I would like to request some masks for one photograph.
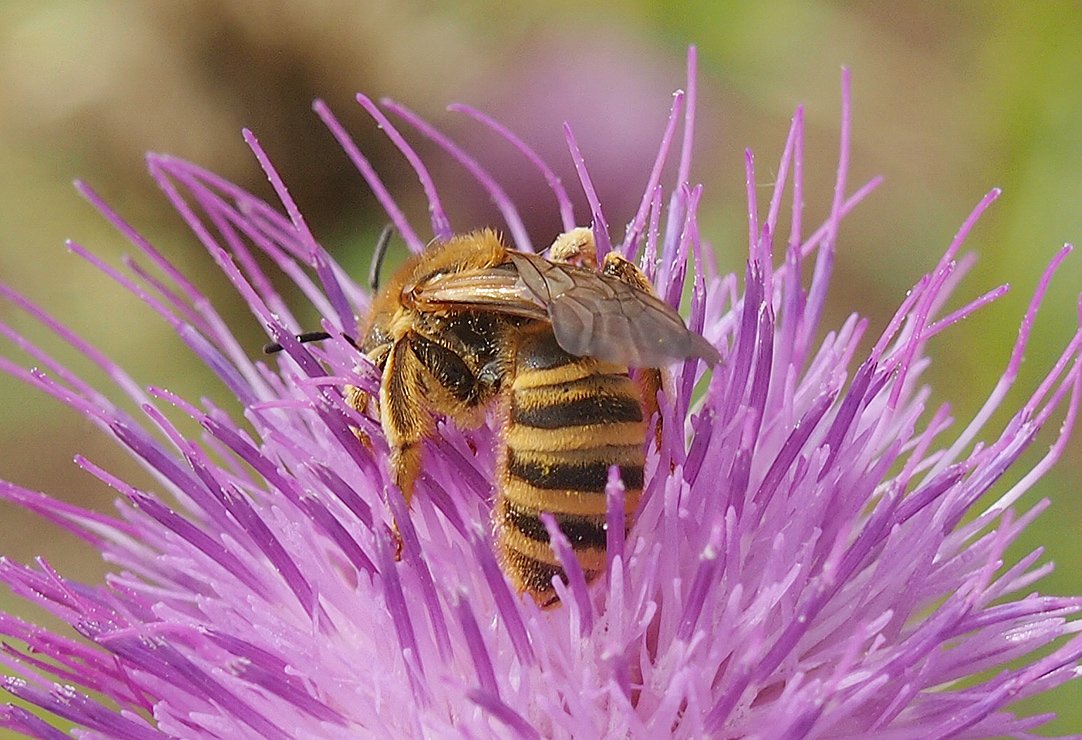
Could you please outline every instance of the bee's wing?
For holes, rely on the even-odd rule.
[[[417,305],[428,308],[468,308],[497,311],[525,317],[551,321],[558,345],[568,353],[578,356],[589,356],[631,367],[659,367],[672,361],[697,356],[711,363],[718,359],[718,351],[703,338],[688,329],[679,315],[670,306],[651,294],[613,277],[585,268],[550,261],[533,254],[508,252],[514,270],[491,268],[439,276],[429,281],[413,295]]]
[[[534,295],[514,271],[497,268],[486,268],[437,276],[427,280],[424,284],[413,289],[410,298],[419,309],[429,311],[445,309],[471,309],[504,313],[539,320],[549,320],[546,305]]]
[[[523,282],[546,306],[558,344],[568,353],[580,356],[586,355],[632,367],[658,367],[680,359],[699,357],[712,364],[718,360],[718,351],[702,337],[688,329],[679,314],[670,306],[655,296],[615,277],[582,267],[552,262],[533,255],[512,253],[511,257]]]

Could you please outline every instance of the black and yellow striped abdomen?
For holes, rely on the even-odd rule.
[[[606,528],[606,485],[610,466],[618,465],[626,489],[625,504],[629,524],[638,504],[643,478],[645,423],[639,392],[625,367],[567,354],[557,344],[550,327],[539,324],[525,331],[517,348],[511,384],[506,391],[507,412],[494,520],[498,551],[507,574],[518,588],[531,594],[542,606],[554,603],[552,577],[565,576],[551,548],[541,514],[549,511],[572,546],[588,580],[605,568]]]

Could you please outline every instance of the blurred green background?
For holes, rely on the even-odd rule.
[[[393,96],[454,132],[472,130],[443,107],[450,101],[470,102],[509,123],[573,181],[558,124],[571,120],[615,228],[626,221],[648,170],[673,90],[683,85],[685,46],[696,42],[700,53],[700,113],[693,178],[706,183],[702,227],[727,264],[740,270],[745,240],[742,157],[744,146],[755,148],[761,181],[769,184],[795,104],[808,105],[807,222],[822,216],[829,201],[837,147],[839,67],[850,66],[854,80],[853,186],[878,173],[887,181],[844,225],[827,326],[854,309],[872,318],[872,334],[881,328],[908,287],[933,265],[972,206],[994,185],[1005,191],[968,242],[981,258],[959,293],[959,302],[1009,280],[1009,296],[932,343],[934,401],[951,401],[956,419],[968,420],[997,380],[1040,272],[1062,242],[1082,239],[1082,5],[1077,3],[771,2],[659,2],[511,4],[278,0],[266,3],[213,0],[149,3],[114,0],[2,0],[0,15],[0,280],[24,290],[130,370],[140,383],[162,385],[190,398],[222,393],[161,321],[62,246],[73,237],[114,264],[130,249],[71,189],[72,177],[83,177],[206,289],[256,353],[264,337],[144,172],[143,151],[165,151],[192,159],[260,194],[269,195],[264,178],[240,138],[240,127],[252,127],[278,166],[318,237],[359,273],[383,218],[365,187],[308,106],[318,96],[330,102],[413,216],[425,216],[415,179],[352,101],[353,92]],[[105,511],[114,496],[70,463],[76,451],[137,482],[143,474],[85,421],[4,376],[0,380],[0,477]],[[1039,588],[1057,594],[1082,593],[1082,549],[1077,547],[1082,506],[1082,436],[1076,436],[1060,465],[1022,503],[1049,497],[1054,502],[1011,552],[1016,557],[1042,544],[1058,568]],[[61,571],[83,579],[100,579],[105,567],[88,550],[27,514],[0,504],[0,553],[23,561],[43,554]],[[1011,405],[1019,405],[1075,329],[1082,255],[1074,255],[1061,271],[1045,303]],[[537,243],[559,229],[550,201],[533,176],[513,183],[520,160],[493,150],[486,159],[519,202]],[[457,169],[436,167],[458,230],[495,221],[491,206],[473,188],[456,190]],[[1074,685],[1022,705],[1024,713],[1053,710],[1062,716],[1045,731],[1082,731],[1082,686]],[[0,318],[57,350],[61,348],[5,303]],[[0,593],[0,608],[33,613]]]

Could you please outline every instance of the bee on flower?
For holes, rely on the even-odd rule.
[[[118,513],[102,515],[8,482],[0,495],[91,542],[116,570],[104,584],[79,584],[48,566],[0,560],[0,582],[72,626],[64,634],[0,613],[6,691],[21,702],[0,706],[0,725],[36,737],[57,738],[56,716],[95,737],[981,737],[1025,734],[1048,718],[1015,716],[1013,702],[1076,677],[1082,655],[1077,598],[1043,596],[1032,589],[1046,569],[1037,553],[1006,563],[1004,550],[1047,504],[1025,495],[1064,450],[1082,393],[1082,330],[1069,337],[1060,356],[1001,430],[986,425],[1014,380],[1048,286],[1070,247],[1051,255],[1000,381],[974,419],[957,430],[919,384],[929,341],[1004,292],[996,287],[946,314],[942,306],[962,274],[962,243],[998,192],[989,193],[880,332],[856,315],[826,332],[820,320],[845,216],[878,185],[849,183],[850,81],[843,77],[841,147],[833,204],[816,229],[802,229],[803,113],[797,110],[765,204],[756,203],[756,172],[748,157],[750,240],[741,276],[722,274],[700,233],[698,216],[709,197],[691,181],[696,76],[692,51],[686,90],[677,94],[636,213],[605,214],[572,131],[564,132],[590,212],[577,213],[560,179],[525,141],[477,110],[457,108],[521,153],[525,175],[548,182],[566,234],[581,236],[544,257],[533,252],[514,203],[466,149],[398,103],[358,99],[414,167],[429,199],[431,224],[412,224],[326,103],[316,111],[373,191],[414,260],[377,299],[319,245],[255,136],[245,136],[282,203],[269,205],[196,164],[152,155],[150,173],[282,351],[267,359],[239,343],[200,288],[85,184],[79,189],[137,250],[130,275],[71,245],[167,321],[237,400],[238,414],[139,383],[12,287],[2,295],[102,369],[112,385],[96,389],[35,342],[3,328],[31,360],[0,359],[1,369],[81,413],[140,462],[156,483],[142,490],[80,456],[75,463],[118,492]],[[431,140],[491,196],[506,221],[467,239],[486,255],[463,272],[432,257],[463,247],[424,164],[399,127]],[[322,317],[321,342],[307,342],[293,312],[264,271],[271,264],[290,277]],[[526,445],[545,436],[545,416],[595,425],[577,452]],[[1041,428],[1057,429],[1053,443],[1032,467],[1018,469]],[[793,232],[779,240],[777,220],[787,202]],[[195,438],[170,420],[177,412],[203,429]],[[661,180],[669,156],[676,160],[674,181]],[[617,215],[629,224],[621,236],[609,230]],[[522,552],[545,566],[514,564]]]

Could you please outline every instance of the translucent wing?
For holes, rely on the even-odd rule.
[[[718,352],[705,339],[688,329],[677,312],[654,295],[609,275],[587,268],[549,261],[534,255],[512,253],[511,257],[524,284],[546,305],[557,341],[564,350],[575,355],[587,355],[633,367],[657,367],[676,360],[697,356],[713,364],[718,358]]]
[[[631,367],[659,367],[675,360],[696,356],[712,363],[718,359],[718,352],[706,340],[688,329],[679,315],[667,304],[649,293],[609,275],[573,265],[553,262],[532,254],[508,252],[511,265],[437,276],[415,288],[411,298],[421,310],[437,310],[441,308],[470,308],[498,311],[529,318],[550,320],[558,344],[568,353],[578,356],[589,356]]]
[[[514,271],[495,267],[437,275],[416,286],[406,286],[404,299],[421,311],[459,310],[470,309],[499,312],[541,320],[550,319],[544,303],[536,298]]]

